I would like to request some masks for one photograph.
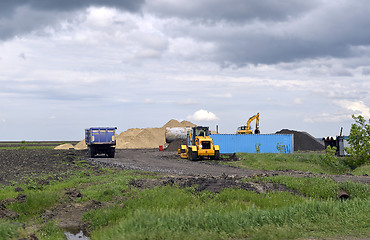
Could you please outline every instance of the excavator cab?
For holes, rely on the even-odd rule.
[[[253,132],[250,125],[253,120],[256,120],[256,127],[254,133],[255,134],[260,134],[259,125],[259,113],[257,113],[257,114],[249,118],[248,122],[247,120],[247,125],[242,126],[238,127],[237,132],[237,134],[253,134]]]

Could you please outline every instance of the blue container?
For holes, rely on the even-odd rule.
[[[229,154],[241,152],[250,153],[257,153],[255,152],[264,153],[293,153],[294,145],[293,134],[212,134],[211,136],[213,140],[214,145],[219,145],[220,149],[220,153],[225,154]]]

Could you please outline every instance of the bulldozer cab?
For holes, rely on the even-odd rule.
[[[198,126],[199,127],[194,127],[193,130],[193,135],[198,136],[209,136],[209,129],[208,127],[204,127]]]
[[[188,141],[188,146],[193,145],[195,144],[196,138],[197,137],[204,137],[209,136],[209,127],[196,126],[198,127],[193,127],[190,134],[188,134],[187,143]]]

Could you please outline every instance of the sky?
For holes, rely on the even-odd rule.
[[[194,1],[182,0],[53,0],[1,0],[0,7],[0,141],[37,140],[80,140],[84,138],[84,129],[95,126],[116,126],[119,133],[130,128],[161,127],[170,119],[185,120],[215,129],[217,124],[221,133],[235,133],[238,126],[245,125],[250,116],[260,113],[260,130],[262,134],[274,133],[282,129],[305,131],[316,137],[333,136],[339,135],[341,126],[344,134],[349,135],[353,114],[370,118],[370,5],[368,0],[306,0],[198,0]]]

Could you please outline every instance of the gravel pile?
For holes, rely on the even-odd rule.
[[[186,140],[184,139],[177,139],[173,141],[172,141],[165,150],[168,151],[176,151],[176,153],[181,146],[182,145],[186,145]]]
[[[325,149],[323,144],[311,135],[309,133],[286,129],[283,129],[275,133],[278,134],[293,134],[294,138],[294,151],[321,151]]]

